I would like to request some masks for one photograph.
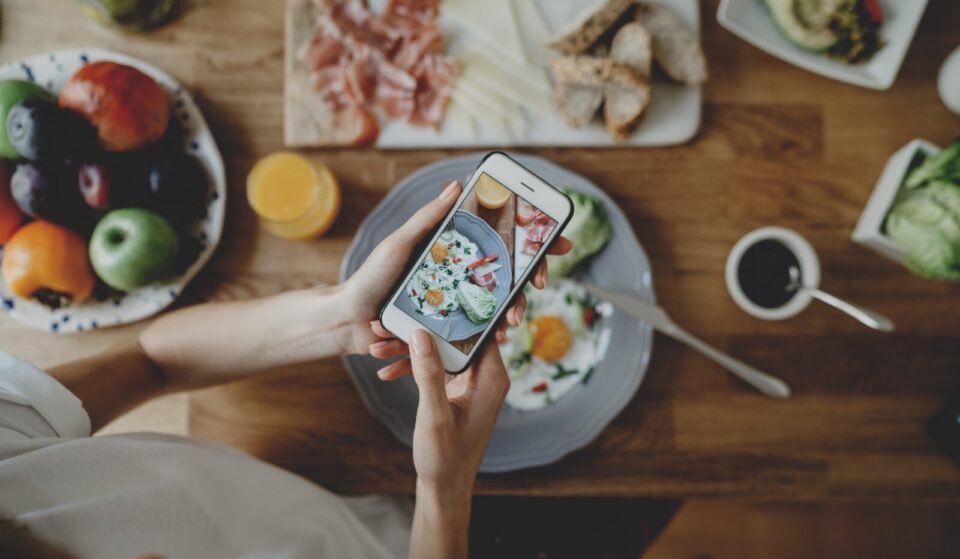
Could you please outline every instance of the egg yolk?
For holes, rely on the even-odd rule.
[[[571,332],[563,320],[556,316],[542,315],[531,320],[530,329],[533,339],[532,354],[549,363],[554,363],[560,360],[570,349],[573,337]]]

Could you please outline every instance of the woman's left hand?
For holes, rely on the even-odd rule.
[[[343,295],[347,297],[350,310],[358,318],[351,323],[350,339],[345,349],[348,353],[368,354],[381,359],[408,354],[407,345],[382,328],[378,320],[380,307],[405,272],[412,253],[420,243],[443,219],[455,204],[462,190],[459,181],[453,181],[446,186],[438,197],[415,213],[408,221],[380,243],[356,272],[342,285]],[[390,379],[410,373],[409,361],[400,361],[380,371],[381,378]],[[507,322],[512,325],[518,325],[525,311],[526,301],[521,293],[514,305],[506,314]],[[535,287],[542,289],[546,284],[547,268],[545,258],[534,274],[531,281]],[[565,254],[573,246],[567,239],[560,237],[549,250],[549,254]],[[504,325],[497,332],[498,338],[502,337]]]

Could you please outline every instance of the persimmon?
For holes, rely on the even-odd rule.
[[[6,243],[23,222],[24,217],[11,196],[9,185],[9,173],[6,164],[0,161],[0,245]]]
[[[19,228],[8,241],[3,252],[2,267],[3,278],[12,292],[22,298],[31,298],[40,290],[45,289],[69,296],[74,301],[83,301],[92,294],[97,281],[89,261],[86,241],[79,234],[61,226],[39,219]]]

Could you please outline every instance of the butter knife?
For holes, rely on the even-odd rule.
[[[791,391],[788,385],[781,380],[756,369],[718,350],[687,332],[676,324],[661,307],[644,302],[635,295],[607,290],[585,282],[586,290],[599,299],[607,301],[631,316],[648,323],[661,332],[693,348],[725,368],[733,374],[769,397],[784,399],[790,397]]]

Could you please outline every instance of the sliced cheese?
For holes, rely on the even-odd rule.
[[[509,59],[515,63],[522,65],[527,63],[524,46],[519,33],[510,0],[446,0],[443,4],[441,13],[461,26],[465,32],[475,37],[484,44],[484,48],[497,53],[497,57]]]
[[[536,0],[512,0],[517,25],[524,47],[526,60],[532,63],[547,65],[550,55],[548,45],[551,39],[551,33]]]
[[[499,59],[475,43],[466,42],[451,53],[465,66],[479,66],[489,74],[499,76],[501,80],[513,85],[521,91],[527,91],[550,98],[552,91],[545,67],[537,65],[518,65],[506,60]]]

